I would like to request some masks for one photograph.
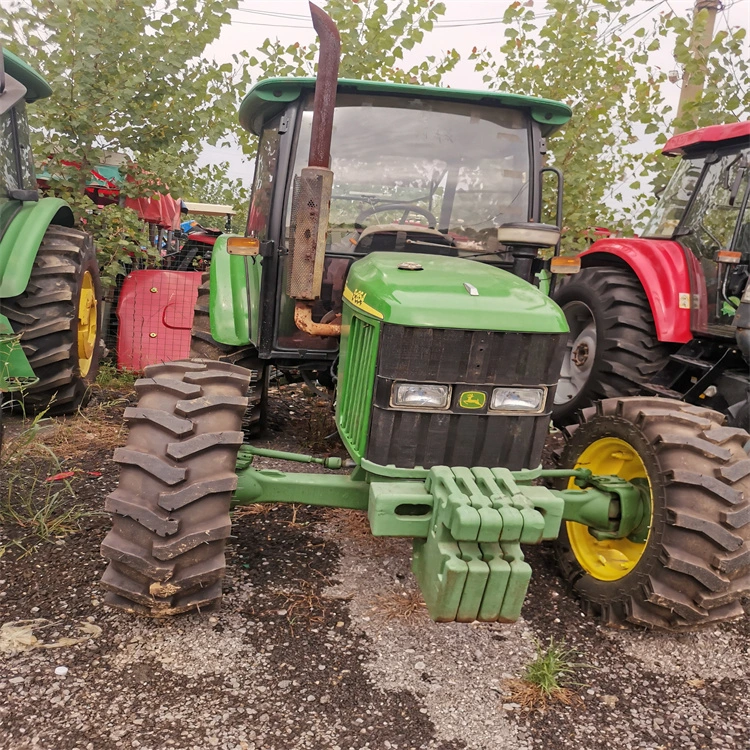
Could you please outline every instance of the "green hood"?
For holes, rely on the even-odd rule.
[[[344,294],[345,300],[360,311],[386,322],[402,326],[507,331],[530,333],[563,333],[568,331],[566,319],[560,308],[539,290],[508,272],[471,260],[434,255],[377,251],[354,263],[349,273]],[[420,264],[424,270],[415,271],[398,269],[406,261]],[[472,296],[464,284],[475,288],[479,295]]]

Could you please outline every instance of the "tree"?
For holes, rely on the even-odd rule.
[[[564,212],[566,250],[579,250],[587,245],[589,229],[603,225],[613,229],[626,229],[628,216],[620,214],[609,202],[612,186],[638,171],[641,154],[632,148],[641,133],[657,130],[664,121],[665,112],[656,77],[638,69],[658,43],[659,27],[648,34],[642,29],[627,38],[616,32],[632,20],[628,12],[635,1],[613,2],[606,0],[549,0],[546,7],[551,13],[540,27],[531,4],[513,3],[505,12],[504,40],[497,52],[475,50],[472,56],[486,83],[494,88],[564,101],[573,108],[573,117],[563,129],[549,139],[550,161],[563,171],[565,178]]]
[[[142,254],[145,245],[142,227],[132,212],[115,205],[98,211],[82,191],[92,166],[99,164],[109,151],[124,154],[128,161],[122,171],[133,180],[122,185],[125,194],[173,191],[178,196],[193,177],[202,142],[216,142],[234,126],[235,101],[234,83],[245,80],[246,72],[230,65],[212,66],[200,57],[209,43],[217,39],[223,25],[231,20],[229,10],[237,6],[237,0],[37,0],[31,3],[11,0],[9,11],[0,16],[0,38],[5,46],[39,70],[52,85],[53,96],[29,108],[31,125],[44,138],[51,189],[71,202],[78,221],[95,234],[105,277],[110,279],[123,270],[122,263],[134,254]]]
[[[681,117],[672,124],[682,130],[688,130],[722,122],[740,121],[750,116],[750,56],[747,44],[748,29],[744,27],[721,29],[714,35],[712,43],[707,46],[697,45],[696,54],[691,53],[691,38],[701,39],[708,14],[702,11],[694,20],[675,15],[668,18],[667,27],[675,39],[675,61],[681,67],[686,78],[702,87],[700,95],[686,104]]]
[[[665,12],[648,28],[642,23],[643,14],[633,14],[634,0],[547,0],[544,14],[537,16],[532,2],[514,2],[505,12],[504,40],[498,50],[474,50],[471,57],[487,85],[493,88],[561,100],[573,107],[572,121],[550,139],[550,159],[565,175],[564,217],[566,250],[582,250],[591,239],[591,230],[598,226],[628,232],[655,200],[649,185],[663,183],[672,168],[642,142],[662,144],[672,131],[672,113],[661,95],[667,72],[649,67],[649,55],[673,39],[678,61],[695,74],[702,67],[707,80],[703,95],[685,109],[684,116],[695,127],[729,120],[750,112],[747,87],[748,57],[743,46],[747,31],[740,29],[718,33],[703,60],[690,58],[687,48],[692,26],[689,21]]]

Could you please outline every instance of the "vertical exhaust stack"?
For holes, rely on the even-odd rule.
[[[340,323],[315,323],[312,319],[312,302],[320,295],[333,180],[333,173],[330,169],[330,152],[340,57],[340,36],[335,23],[323,10],[310,2],[313,25],[319,37],[320,47],[308,165],[295,180],[292,212],[291,241],[289,251],[289,270],[286,293],[296,301],[294,321],[300,330],[318,336],[337,336],[340,332]]]

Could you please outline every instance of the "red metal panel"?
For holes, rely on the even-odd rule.
[[[685,150],[700,144],[712,144],[745,136],[750,137],[750,121],[720,125],[715,125],[679,134],[668,140],[661,152],[666,155],[674,155],[683,154]]]
[[[679,243],[669,240],[633,238],[611,238],[598,241],[580,255],[583,267],[608,265],[608,257],[614,256],[627,263],[641,282],[651,307],[659,340],[665,342],[686,343],[693,338],[690,322],[691,289],[689,273],[684,249]]]
[[[201,273],[155,270],[133,271],[124,281],[117,306],[118,328],[117,355],[119,368],[138,371],[151,364],[187,358],[190,352],[190,338],[194,309],[201,277]]]

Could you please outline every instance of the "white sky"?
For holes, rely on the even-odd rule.
[[[421,45],[406,53],[403,66],[409,68],[431,54],[437,55],[454,47],[463,58],[457,69],[444,79],[444,83],[457,88],[483,89],[482,75],[474,72],[472,63],[466,59],[472,48],[497,47],[501,41],[502,15],[512,0],[444,0],[447,12]],[[266,38],[277,39],[286,46],[297,42],[306,45],[316,40],[310,21],[307,0],[240,0],[240,10],[232,12],[233,22],[224,29],[219,40],[208,49],[207,55],[218,63],[231,62],[231,55],[243,49],[254,51]],[[643,14],[642,20],[625,32],[631,34],[641,25],[649,27],[659,14],[671,10],[678,15],[688,17],[692,12],[693,0],[640,0],[628,11],[631,18]],[[204,151],[201,161],[214,162],[226,160],[230,162],[230,178],[243,178],[248,185],[252,178],[252,166],[235,150],[210,147]],[[725,0],[725,9],[718,14],[716,29],[740,26],[750,29],[750,0]],[[675,67],[671,49],[662,48],[653,53],[649,62],[651,66],[667,71]],[[666,100],[676,107],[679,96],[678,84],[667,84],[664,93]],[[545,0],[536,0],[534,7],[541,16],[545,13]],[[318,4],[325,8],[325,0],[318,0]],[[747,51],[750,56],[750,34]],[[284,14],[285,18],[270,14]]]

